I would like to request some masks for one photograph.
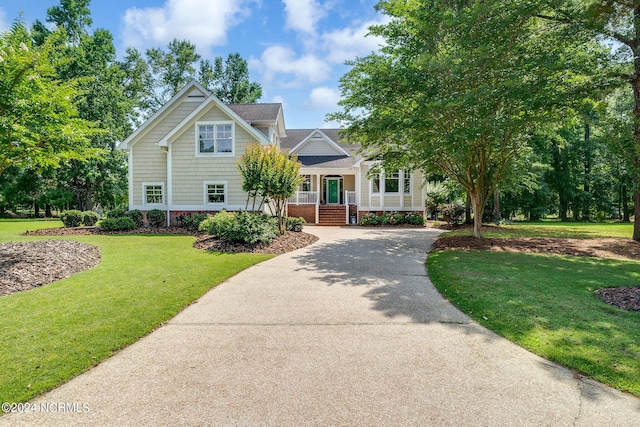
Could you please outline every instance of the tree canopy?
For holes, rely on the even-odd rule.
[[[480,238],[483,208],[505,171],[527,145],[530,134],[536,126],[553,118],[559,107],[574,99],[586,82],[578,73],[568,74],[566,70],[580,70],[585,64],[583,52],[571,51],[549,34],[554,29],[535,16],[536,10],[526,1],[453,2],[442,0],[423,0],[409,1],[389,0],[378,3],[377,8],[391,18],[390,23],[370,28],[371,34],[382,37],[385,43],[380,51],[351,62],[352,69],[341,79],[342,112],[330,116],[346,123],[348,134],[363,145],[372,158],[379,158],[386,169],[415,168],[444,174],[455,181],[470,195],[475,212],[474,235]]]
[[[91,147],[91,138],[100,133],[93,124],[79,117],[77,106],[81,95],[78,89],[82,83],[82,79],[59,80],[56,69],[58,59],[55,54],[55,47],[64,35],[63,31],[55,31],[47,37],[41,46],[33,45],[30,31],[20,22],[16,22],[9,31],[0,35],[0,174],[10,166],[38,168],[49,166],[59,166],[62,161],[70,159],[84,159],[99,154],[100,150]]]

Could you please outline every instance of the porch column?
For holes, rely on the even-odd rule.
[[[315,223],[318,224],[319,222],[319,209],[320,201],[321,193],[320,195],[321,187],[321,180],[320,182],[321,176],[322,175],[318,174],[316,176],[316,181],[317,193],[315,211]]]

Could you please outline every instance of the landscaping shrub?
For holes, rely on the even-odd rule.
[[[68,210],[61,213],[60,218],[63,223],[65,227],[79,227],[82,223],[83,217],[83,213],[78,210]]]
[[[285,221],[286,230],[288,231],[301,232],[303,228],[306,223],[306,220],[302,217],[286,217],[286,223]]]
[[[95,212],[91,211],[86,211],[82,212],[82,224],[86,226],[92,226],[96,224],[99,219],[99,215]]]
[[[196,214],[194,215],[180,215],[176,218],[179,221],[180,225],[186,228],[191,232],[197,232],[201,223],[207,219],[207,214]]]
[[[465,212],[465,207],[460,204],[453,203],[449,204],[444,204],[439,206],[438,209],[443,215],[444,218],[449,224],[454,225],[461,223]]]
[[[269,215],[254,214],[244,211],[237,213],[230,213],[225,211],[221,211],[214,216],[211,216],[200,223],[199,230],[207,234],[213,235],[229,242],[240,242],[252,244],[260,242],[265,243],[269,243],[276,236],[277,219]]]
[[[422,213],[418,212],[411,212],[407,214],[406,214],[404,218],[404,220],[406,224],[417,225],[424,225],[425,221],[425,219]]]
[[[156,227],[163,227],[166,223],[166,218],[165,214],[162,210],[156,209],[152,209],[147,212],[147,220],[151,226]]]
[[[360,223],[364,226],[380,225],[380,219],[378,215],[374,213],[370,213],[363,216],[362,217]]]
[[[112,219],[119,218],[126,216],[127,212],[125,209],[117,208],[112,210],[111,210],[107,213],[107,217]]]
[[[394,225],[403,224],[405,223],[405,216],[401,213],[397,212],[393,212],[388,215],[388,224]]]
[[[127,217],[121,217],[117,218],[109,218],[103,219],[100,223],[100,228],[106,231],[125,231],[132,230],[136,228],[136,224],[131,218]]]
[[[137,209],[126,211],[125,216],[131,218],[137,227],[141,227],[144,223],[144,217],[141,211]]]

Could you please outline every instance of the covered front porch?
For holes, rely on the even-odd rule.
[[[350,217],[357,215],[356,174],[304,174],[304,180],[297,191],[288,200],[288,216],[303,217],[309,223],[324,225],[344,225],[350,223]]]

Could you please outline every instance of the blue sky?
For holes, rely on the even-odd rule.
[[[90,5],[94,28],[107,28],[113,35],[119,57],[123,56],[126,46],[133,46],[143,51],[151,47],[165,47],[174,38],[191,40],[204,58],[226,57],[228,53],[238,52],[249,62],[250,78],[263,86],[263,96],[259,102],[283,102],[286,127],[294,128],[336,127],[335,123],[325,123],[325,114],[339,110],[336,103],[339,99],[338,80],[348,70],[343,61],[366,55],[379,47],[380,40],[365,36],[369,25],[385,22],[385,18],[373,9],[378,0],[104,0],[93,0]],[[37,19],[46,22],[46,9],[60,3],[56,0],[3,0],[0,4],[0,31],[6,30],[22,11],[25,22],[30,23]]]

